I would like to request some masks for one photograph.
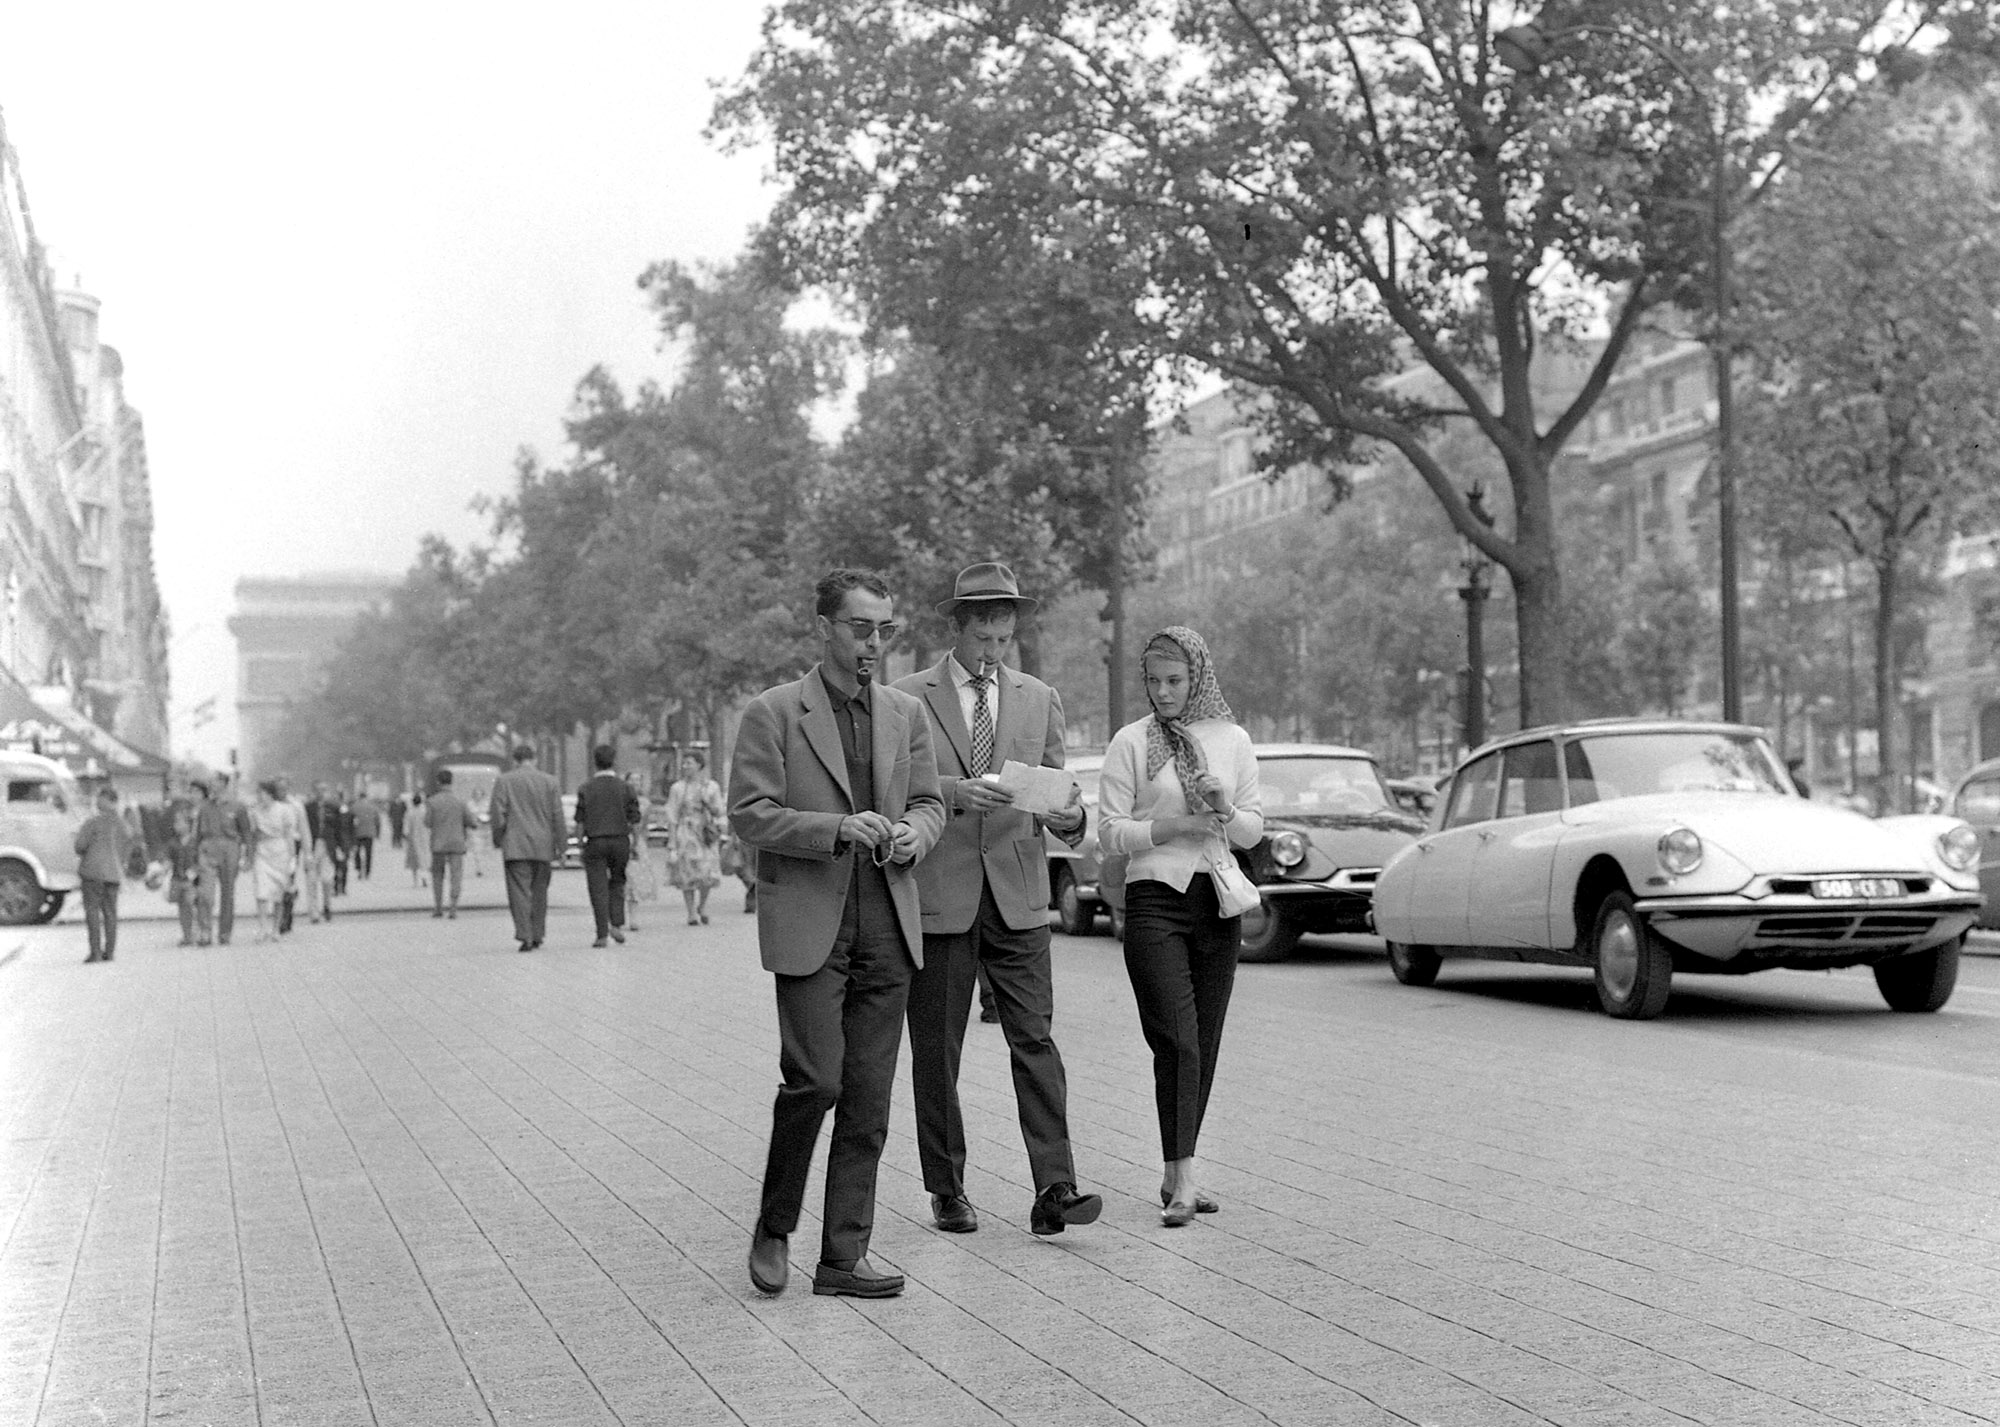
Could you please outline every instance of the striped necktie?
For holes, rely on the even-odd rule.
[[[971,679],[975,694],[975,705],[971,735],[971,776],[978,777],[989,771],[994,747],[994,726],[987,688],[993,682],[990,676],[980,672]]]

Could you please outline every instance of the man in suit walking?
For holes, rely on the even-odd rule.
[[[757,861],[759,943],[763,965],[774,974],[783,1071],[748,1268],[754,1288],[771,1295],[782,1291],[789,1277],[788,1238],[797,1225],[818,1132],[829,1108],[835,1117],[827,1163],[822,1243],[814,1293],[884,1298],[902,1292],[903,1277],[879,1272],[868,1262],[875,1194],[909,984],[924,951],[913,867],[934,843],[943,821],[927,719],[915,698],[873,681],[881,656],[899,632],[887,586],[873,573],[838,568],[818,581],[814,618],[824,657],[804,678],[766,691],[748,704],[739,727],[729,788],[731,828]]]
[[[533,747],[523,743],[513,749],[514,768],[496,779],[490,802],[490,825],[493,842],[502,857],[509,906],[521,953],[539,948],[544,938],[552,863],[560,856],[565,832],[559,787],[554,777],[535,767]]]
[[[610,745],[599,745],[593,749],[594,774],[579,787],[574,817],[582,840],[581,858],[596,927],[595,948],[606,947],[608,938],[623,945],[627,870],[632,851],[631,828],[643,818],[636,791],[615,772],[615,749]]]
[[[462,893],[463,869],[469,834],[477,828],[476,816],[464,800],[452,790],[453,772],[447,767],[436,772],[434,790],[422,810],[428,831],[431,856],[431,876],[434,899],[433,918],[455,919],[457,906]],[[446,905],[446,880],[450,883],[448,909]]]
[[[938,1229],[973,1233],[978,1219],[963,1185],[966,1145],[956,1082],[975,983],[984,970],[1010,1054],[1018,1114],[1037,1194],[1029,1212],[1032,1233],[1047,1236],[1098,1219],[1102,1197],[1078,1192],[1067,1125],[1065,1071],[1052,1034],[1050,895],[1044,826],[1074,846],[1086,826],[1079,795],[1062,813],[1040,816],[1012,809],[1013,795],[987,779],[1010,760],[1051,769],[1064,766],[1064,718],[1059,697],[1046,683],[1006,666],[1020,617],[1038,603],[1021,595],[1010,567],[989,561],[962,570],[953,597],[936,607],[954,623],[955,645],[942,661],[895,684],[922,701],[932,727],[947,822],[936,847],[918,870],[925,957],[910,990],[908,1014],[920,1162]]]

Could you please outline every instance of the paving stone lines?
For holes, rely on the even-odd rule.
[[[1058,938],[1058,1035],[1068,1066],[1079,1178],[1108,1199],[1102,1222],[1045,1240],[1026,1232],[1032,1197],[1004,1051],[995,1028],[971,1025],[962,1085],[979,1234],[936,1234],[917,1168],[905,1059],[879,1188],[875,1257],[910,1278],[902,1299],[868,1303],[811,1296],[821,1182],[815,1171],[784,1297],[752,1294],[743,1267],[776,1083],[776,1028],[748,917],[686,930],[658,917],[626,947],[590,951],[579,889],[560,880],[548,951],[514,955],[503,916],[344,918],[280,948],[159,949],[170,930],[137,929],[112,968],[77,966],[73,928],[34,929],[0,979],[0,1424],[822,1424],[1231,1424],[1867,1427],[2000,1422],[2000,1141],[1991,1111],[2000,996],[1926,1022],[1878,1014],[1866,978],[1800,978],[1693,997],[1686,1014],[1635,1027],[1587,1013],[1576,977],[1500,979],[1487,994],[1395,987],[1379,957],[1331,952],[1241,973],[1203,1150],[1221,1214],[1163,1231],[1150,1068],[1114,942]]]

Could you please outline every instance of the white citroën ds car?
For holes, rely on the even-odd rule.
[[[1945,816],[1868,817],[1801,797],[1759,730],[1734,724],[1614,720],[1528,730],[1477,749],[1458,766],[1426,834],[1386,863],[1374,890],[1373,917],[1400,982],[1428,986],[1446,956],[1471,956],[1592,967],[1601,1007],[1613,1017],[1644,1020],[1664,1010],[1674,971],[1738,974],[1779,967],[1818,969],[1869,965],[1890,1008],[1934,1012],[1952,995],[1964,936],[1979,914],[1979,840],[1965,821]]]

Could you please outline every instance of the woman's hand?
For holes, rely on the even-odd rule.
[[[1227,795],[1221,778],[1213,772],[1204,770],[1194,777],[1192,791],[1207,802],[1216,813],[1226,818],[1232,815],[1234,810],[1228,806]]]

